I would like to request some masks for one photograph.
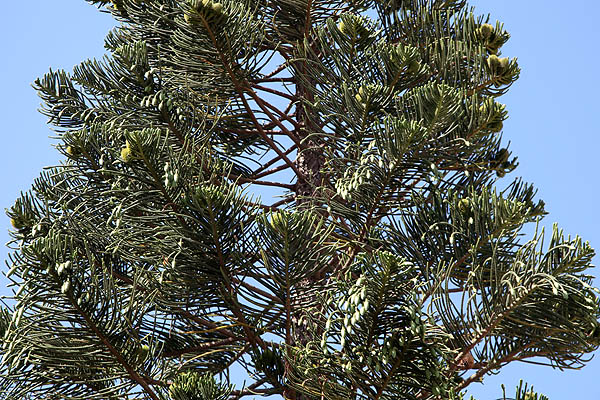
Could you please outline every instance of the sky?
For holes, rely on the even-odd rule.
[[[506,104],[510,115],[504,126],[504,140],[511,143],[510,150],[519,157],[520,166],[513,174],[537,185],[539,198],[543,199],[549,212],[543,224],[549,230],[555,221],[569,234],[578,234],[600,249],[600,215],[598,211],[600,130],[597,118],[600,102],[599,46],[597,40],[597,16],[600,12],[600,2],[589,0],[573,0],[569,2],[554,0],[470,0],[477,14],[491,14],[491,21],[502,21],[513,37],[502,49],[502,56],[517,57],[522,70],[521,77],[500,101]],[[55,142],[43,116],[36,111],[40,102],[30,83],[50,69],[69,69],[87,58],[99,57],[104,53],[103,39],[115,22],[82,0],[30,0],[5,2],[0,25],[0,52],[3,56],[0,66],[0,107],[1,135],[4,145],[0,147],[0,185],[4,188],[0,193],[0,210],[10,207],[20,192],[28,189],[43,167],[57,164],[61,156],[52,146]],[[600,399],[600,354],[580,371],[561,371],[514,362],[496,375],[487,377],[483,384],[471,385],[469,392],[479,400],[491,400],[501,397],[500,383],[505,383],[509,395],[523,378],[551,400],[567,400],[583,396],[589,399]],[[3,213],[0,217],[0,243],[8,242],[9,220]],[[7,249],[0,245],[0,259],[6,260]],[[9,293],[3,287],[5,281],[0,280],[0,294]],[[600,278],[600,273],[595,269],[591,273]]]

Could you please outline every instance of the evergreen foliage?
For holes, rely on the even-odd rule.
[[[1,368],[0,395],[3,399],[133,399],[212,400],[273,395],[290,399],[460,399],[464,388],[511,362],[526,361],[562,368],[580,368],[600,343],[598,292],[588,271],[594,250],[580,238],[567,236],[555,225],[547,240],[540,228],[528,240],[521,231],[525,224],[537,225],[546,213],[532,185],[506,177],[519,165],[501,139],[506,107],[497,101],[519,77],[517,59],[500,54],[509,33],[459,0],[87,0],[121,22],[106,38],[107,57],[82,62],[70,73],[52,70],[34,83],[46,114],[58,133],[58,149],[66,159],[60,166],[46,169],[8,211],[13,227],[8,276],[15,290],[10,305],[0,311]],[[242,388],[231,383],[242,368],[250,379]],[[546,399],[519,386],[517,399]],[[278,196],[274,201],[259,188],[268,188]]]

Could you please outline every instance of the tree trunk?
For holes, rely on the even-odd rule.
[[[296,90],[297,95],[300,100],[296,110],[296,118],[300,127],[295,133],[303,145],[303,150],[299,151],[296,161],[297,167],[302,176],[298,177],[296,184],[296,209],[310,208],[314,203],[318,189],[322,184],[321,170],[325,159],[323,153],[322,145],[315,136],[309,138],[310,134],[316,132],[318,126],[305,109],[302,100],[313,101],[312,88],[303,87],[299,80]],[[292,340],[290,344],[297,347],[303,347],[312,340],[316,332],[315,327],[310,325],[308,315],[310,311],[305,305],[315,303],[314,294],[310,293],[311,288],[317,283],[319,278],[311,275],[307,276],[296,285],[293,290],[294,296],[291,301],[292,313]],[[306,396],[288,389],[285,394],[287,398],[299,400],[309,400]],[[287,364],[286,370],[290,368]]]

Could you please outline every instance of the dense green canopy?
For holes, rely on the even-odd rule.
[[[0,312],[1,367],[0,396],[4,399],[118,399],[229,400],[264,395],[300,399],[460,399],[462,389],[511,362],[523,360],[563,368],[579,368],[600,343],[598,292],[588,271],[594,250],[579,237],[568,237],[556,226],[546,239],[540,229],[530,239],[521,233],[524,224],[537,224],[546,213],[532,186],[510,176],[519,163],[501,139],[506,106],[497,101],[519,77],[517,59],[500,54],[509,36],[502,24],[474,14],[465,1],[451,0],[191,0],[88,0],[121,22],[106,38],[107,57],[78,64],[71,73],[52,70],[34,83],[66,161],[43,172],[8,212],[14,228],[8,275],[15,288],[12,303]],[[518,400],[539,398],[522,387],[517,390]],[[249,375],[245,386],[233,385],[242,369]]]

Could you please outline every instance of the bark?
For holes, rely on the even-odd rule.
[[[313,95],[310,87],[303,87],[299,80],[297,84],[296,93],[297,98],[301,99],[296,110],[296,117],[300,127],[295,132],[303,145],[303,150],[299,151],[296,161],[296,166],[302,175],[298,177],[296,184],[296,206],[299,210],[312,207],[317,198],[317,193],[322,184],[322,176],[321,171],[325,160],[322,145],[317,137],[309,135],[318,129],[318,124],[304,107],[303,101],[313,102]],[[315,297],[311,290],[319,281],[319,276],[306,276],[293,288],[292,311],[292,338],[291,345],[297,347],[304,347],[309,341],[314,340],[314,335],[318,334],[315,327],[308,322],[310,310],[307,304],[315,304]],[[286,398],[298,400],[306,400],[310,398],[289,389],[284,393]],[[286,365],[286,374],[291,366]]]

